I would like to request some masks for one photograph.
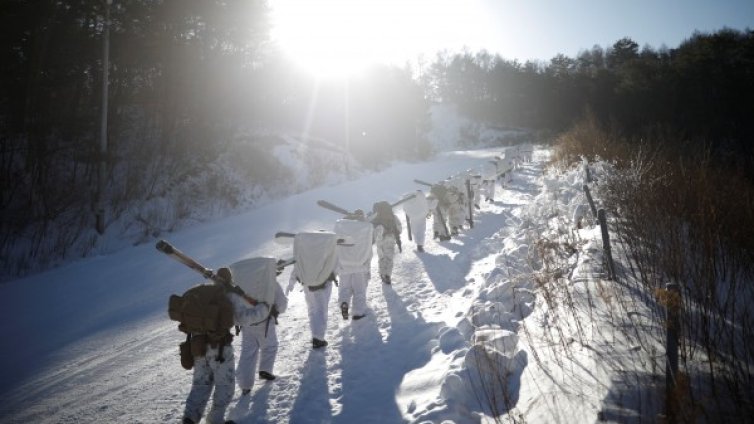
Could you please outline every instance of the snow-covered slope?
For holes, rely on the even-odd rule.
[[[489,126],[461,116],[456,105],[444,103],[433,105],[430,111],[431,123],[430,130],[427,136],[433,146],[441,151],[515,144],[531,138],[532,131],[520,129]]]
[[[534,162],[521,165],[504,191],[499,188],[496,201],[482,203],[473,227],[447,243],[428,240],[425,253],[418,253],[404,235],[404,253],[397,255],[392,287],[378,281],[375,260],[368,292],[369,315],[361,321],[343,321],[332,300],[327,335],[330,345],[323,350],[312,351],[303,294],[298,288],[290,294],[289,310],[279,320],[280,349],[275,371],[280,377],[272,383],[257,383],[250,398],[235,396],[228,416],[240,423],[322,423],[473,422],[493,420],[494,413],[507,412],[528,422],[596,422],[616,374],[610,367],[595,368],[596,356],[587,351],[599,347],[605,335],[596,327],[589,330],[590,342],[584,343],[582,327],[570,336],[580,348],[556,348],[562,339],[551,337],[555,328],[573,331],[564,314],[543,297],[531,271],[546,268],[536,253],[541,238],[564,233],[573,208],[581,203],[573,188],[580,186],[573,176],[543,175],[549,151],[537,149]],[[0,422],[71,423],[106,422],[131,423],[179,422],[192,373],[181,369],[177,353],[182,337],[166,314],[167,298],[200,280],[196,274],[161,254],[149,243],[106,256],[91,258],[0,286],[0,331],[5,337],[0,378]],[[499,153],[498,149],[450,152],[422,164],[398,164],[382,172],[291,196],[246,213],[170,234],[167,240],[212,269],[251,256],[290,257],[290,247],[273,243],[274,232],[331,229],[338,215],[315,205],[322,198],[349,209],[368,208],[377,200],[394,200],[418,187],[412,179],[435,181],[480,165]],[[596,282],[600,252],[594,248],[595,230],[591,227],[578,233],[577,250],[592,253],[567,257],[560,266],[573,272],[569,281],[587,286]],[[562,355],[576,352],[590,358],[577,369],[564,365]],[[500,394],[495,375],[505,376]],[[278,279],[287,282],[289,270]],[[622,397],[620,408],[631,404]]]

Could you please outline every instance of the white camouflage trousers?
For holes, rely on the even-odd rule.
[[[442,215],[442,220],[437,209],[433,211],[433,231],[438,234],[442,236],[451,236],[446,229],[447,221],[443,221],[447,219],[447,209],[438,207],[439,211]]]
[[[345,302],[350,305],[351,315],[356,316],[366,314],[367,305],[366,294],[368,283],[368,277],[366,272],[357,272],[356,273],[340,274],[339,283],[338,303],[341,304]]]
[[[486,199],[489,199],[494,201],[495,191],[495,180],[485,180],[483,183],[480,194]]]
[[[393,235],[387,235],[376,241],[375,245],[377,248],[378,264],[379,274],[384,275],[391,276],[393,268],[393,260],[395,255],[396,245],[396,240]]]
[[[195,357],[193,372],[192,386],[185,405],[184,416],[198,423],[203,415],[213,389],[212,404],[206,419],[207,424],[218,424],[226,422],[224,418],[226,410],[232,399],[235,388],[234,355],[232,345],[223,347],[223,363],[217,360],[218,349],[208,347],[205,357]]]
[[[419,245],[423,246],[425,242],[426,232],[426,216],[417,217],[411,216],[409,218],[410,222],[412,235],[415,243]]]
[[[448,211],[448,222],[451,228],[455,230],[462,228],[465,221],[464,211],[459,203],[454,202],[449,206]]]
[[[276,332],[276,325],[273,317],[269,321],[269,326],[267,320],[256,325],[242,327],[242,336],[241,351],[238,362],[236,373],[237,384],[241,390],[253,388],[257,371],[257,363],[259,366],[259,371],[264,371],[273,374],[273,369],[278,349],[278,340]],[[265,328],[268,333],[265,338]]]
[[[327,282],[324,288],[312,291],[307,287],[304,288],[305,298],[307,306],[310,326],[312,337],[325,341],[325,337],[327,322],[328,304],[331,296],[332,286],[332,282]]]

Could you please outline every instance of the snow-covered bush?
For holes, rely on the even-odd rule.
[[[0,244],[0,263],[3,271],[0,280],[19,276],[94,253],[107,253],[129,245],[143,243],[192,224],[218,218],[274,198],[292,194],[323,184],[347,178],[346,171],[353,172],[356,167],[354,161],[337,148],[323,141],[264,134],[246,134],[196,154],[178,152],[174,155],[165,154],[163,146],[150,140],[127,145],[117,154],[130,159],[111,163],[105,235],[95,233],[90,193],[76,192],[76,196],[68,195],[66,190],[57,190],[63,199],[54,210],[44,210],[45,202],[40,202],[33,209],[39,209],[41,218],[12,229],[10,219],[3,223],[3,239]]]
[[[750,366],[754,361],[754,346],[750,341],[754,336],[754,243],[754,185],[714,157],[706,149],[690,149],[687,144],[663,134],[631,144],[587,119],[560,138],[559,155],[577,165],[579,156],[606,159],[589,163],[598,183],[591,185],[595,199],[607,212],[618,256],[626,267],[619,267],[618,279],[629,288],[633,301],[653,309],[653,332],[643,336],[661,341],[664,337],[666,300],[665,283],[677,283],[681,289],[681,371],[688,384],[678,384],[673,396],[682,420],[695,421],[701,418],[722,417],[730,421],[744,420],[754,412],[754,403],[750,402],[754,378]]]

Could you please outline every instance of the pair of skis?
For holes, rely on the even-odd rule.
[[[318,200],[317,203],[320,207],[339,213],[345,216],[352,216],[356,213],[354,211],[350,211],[325,200]],[[399,205],[411,199],[415,198],[416,194],[412,194],[390,204],[391,208],[394,208]],[[371,212],[365,216],[368,221],[375,215]]]
[[[251,303],[256,303],[256,300],[247,295],[239,286],[234,285],[230,282],[218,276],[213,270],[202,265],[194,259],[176,248],[165,240],[161,240],[156,243],[156,249],[202,275],[204,278],[212,280],[216,284],[223,285],[229,291],[238,294]],[[286,260],[281,259],[277,261],[276,267],[279,272],[291,264],[295,263],[295,259],[291,258]]]
[[[343,215],[347,217],[355,215],[355,211],[350,211],[325,200],[318,200],[317,203],[320,207],[336,212]],[[415,198],[416,194],[412,194],[390,204],[391,208],[394,208],[399,205],[411,199]],[[400,235],[396,240],[397,245],[400,252],[402,252],[402,246],[400,240]],[[410,223],[407,216],[407,229],[409,233],[409,240],[411,240]],[[374,215],[374,214],[370,212],[365,218],[369,222]]]
[[[296,233],[286,232],[281,232],[276,233],[274,237],[275,241],[279,243],[284,245],[289,243],[289,241],[296,237]],[[343,238],[336,239],[336,244],[340,246],[353,246],[353,243],[349,242],[348,240]],[[295,262],[293,258],[291,263]]]

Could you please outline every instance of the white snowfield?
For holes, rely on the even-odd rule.
[[[506,413],[517,422],[581,423],[605,418],[619,422],[632,415],[633,396],[615,369],[627,370],[640,353],[626,347],[630,342],[599,324],[611,306],[595,294],[603,281],[597,278],[601,268],[599,232],[586,215],[585,230],[575,231],[568,222],[583,202],[579,173],[552,174],[545,185],[544,165],[551,152],[535,147],[531,162],[521,162],[504,190],[497,186],[496,202],[481,202],[481,210],[474,210],[474,226],[447,243],[428,239],[421,254],[403,233],[403,253],[397,254],[392,286],[380,283],[374,258],[368,292],[369,315],[360,321],[343,321],[338,310],[336,291],[331,298],[326,348],[312,351],[306,307],[300,285],[290,294],[288,311],[279,318],[280,347],[273,382],[257,381],[251,396],[241,397],[238,388],[227,416],[239,423],[456,423],[493,422],[496,414]],[[3,337],[0,383],[0,423],[179,423],[192,375],[180,367],[177,347],[184,337],[166,315],[168,297],[200,281],[202,277],[146,244],[103,257],[90,258],[0,286],[0,333]],[[396,165],[384,171],[342,184],[312,190],[239,215],[169,235],[169,242],[207,267],[215,269],[252,256],[291,258],[292,247],[273,243],[274,232],[332,230],[339,215],[315,205],[320,198],[348,209],[369,209],[376,200],[394,201],[420,187],[412,180],[439,181],[470,168],[478,170],[501,152],[497,149],[446,153],[427,163]],[[592,316],[590,323],[574,320],[557,308],[565,302],[545,301],[532,273],[547,267],[536,254],[538,240],[559,234],[573,235],[578,250],[564,261],[565,281],[585,296],[570,299],[572,309]],[[285,285],[291,271],[289,266],[277,280]],[[639,395],[642,405],[653,402]],[[239,339],[233,341],[238,359]]]

